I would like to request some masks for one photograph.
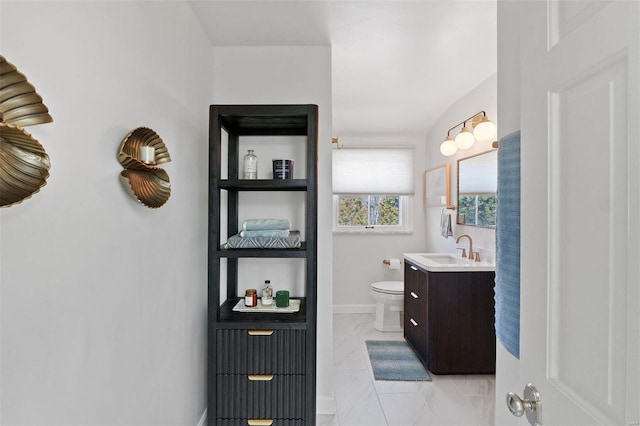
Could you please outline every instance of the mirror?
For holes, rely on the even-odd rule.
[[[496,224],[497,190],[497,150],[491,150],[458,160],[457,166],[458,178],[458,206],[457,223],[462,225],[495,228]]]

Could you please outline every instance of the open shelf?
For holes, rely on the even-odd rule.
[[[220,112],[219,117],[220,123],[229,133],[233,133],[240,136],[263,135],[294,135],[307,136],[308,132],[308,110],[306,105],[253,105],[249,106],[245,105],[241,106],[237,105],[220,105],[216,107]]]
[[[219,258],[304,258],[307,256],[306,243],[302,242],[300,248],[282,249],[221,249],[216,253]]]
[[[269,179],[239,180],[219,180],[218,183],[219,188],[228,190],[247,191],[307,191],[307,179]]]
[[[247,323],[258,325],[263,327],[267,324],[270,327],[278,328],[274,324],[305,323],[307,319],[306,298],[294,298],[301,300],[300,311],[292,313],[276,313],[254,312],[241,312],[233,311],[233,308],[241,298],[235,297],[226,300],[218,311],[218,322],[224,322],[243,323],[247,326]]]

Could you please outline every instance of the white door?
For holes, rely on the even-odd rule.
[[[640,421],[639,285],[640,277],[640,197],[639,100],[640,96],[639,37],[640,2],[636,0],[606,1],[529,1],[522,5],[521,26],[521,150],[522,166],[521,211],[521,330],[520,375],[523,387],[512,390],[521,396],[524,385],[530,382],[536,386],[542,398],[542,425],[577,424],[638,425]]]

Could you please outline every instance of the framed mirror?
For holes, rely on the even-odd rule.
[[[450,205],[450,167],[448,163],[425,171],[424,176],[424,191],[423,196],[425,207],[445,207]]]
[[[462,225],[495,228],[496,224],[497,190],[497,150],[489,150],[457,161],[458,190],[458,197],[457,202],[458,208],[457,223]]]

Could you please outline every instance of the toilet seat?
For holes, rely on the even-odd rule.
[[[371,284],[372,289],[377,292],[387,294],[399,295],[404,293],[404,281],[382,281],[380,282],[376,282]]]

